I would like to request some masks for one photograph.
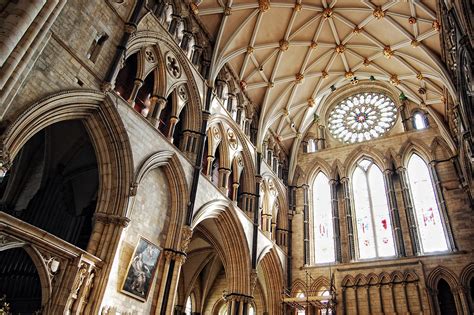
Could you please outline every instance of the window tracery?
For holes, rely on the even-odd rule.
[[[345,143],[353,143],[365,141],[377,138],[387,133],[394,124],[397,117],[397,109],[394,102],[386,95],[374,92],[367,92],[365,93],[359,93],[348,97],[337,104],[332,110],[329,116],[329,122],[328,126],[331,133],[338,140]]]
[[[371,160],[363,159],[357,163],[357,165],[352,176],[352,187],[355,210],[358,252],[360,259],[395,256],[395,251],[391,221],[390,219],[385,186],[382,172]]]

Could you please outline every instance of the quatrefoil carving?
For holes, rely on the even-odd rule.
[[[181,74],[181,68],[177,60],[173,55],[169,54],[167,54],[166,59],[166,66],[169,73],[175,78],[179,78]]]

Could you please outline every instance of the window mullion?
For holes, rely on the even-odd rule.
[[[396,198],[392,175],[394,173],[388,169],[384,171],[384,182],[386,186],[386,190],[388,198],[388,202],[391,219],[392,226],[395,233],[395,239],[397,247],[397,252],[398,256],[406,256],[402,230],[401,229],[400,218]]]
[[[335,258],[336,262],[341,262],[341,243],[340,224],[338,204],[337,187],[337,181],[332,179],[331,178],[330,183],[331,201],[333,220],[333,231],[335,247]]]
[[[408,221],[410,234],[413,253],[414,255],[418,255],[422,253],[420,237],[418,231],[417,221],[415,218],[415,211],[413,203],[413,199],[410,192],[408,185],[407,171],[405,167],[400,167],[396,170],[399,175],[405,211],[407,214]]]
[[[355,252],[354,233],[353,224],[352,211],[352,207],[350,193],[349,182],[349,178],[346,177],[340,180],[343,186],[343,197],[345,204],[346,219],[348,238],[349,238],[348,242],[349,248],[349,258],[351,261],[355,259]]]

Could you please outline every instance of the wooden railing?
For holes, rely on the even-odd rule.
[[[94,285],[94,281],[99,277],[103,264],[100,259],[73,245],[47,232],[0,211],[0,251],[6,251],[16,248],[23,248],[31,258],[38,272],[41,283],[41,310],[43,314],[79,314],[83,313]]]

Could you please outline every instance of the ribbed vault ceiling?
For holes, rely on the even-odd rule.
[[[447,75],[440,61],[440,43],[435,1],[328,1],[305,0],[301,1],[205,0],[198,7],[198,17],[214,42],[215,48],[211,63],[211,79],[215,79],[224,65],[228,64],[237,76],[253,104],[260,111],[259,134],[259,144],[270,128],[288,150],[296,137],[304,133],[313,120],[313,116],[319,106],[324,106],[325,97],[331,93],[331,86],[338,88],[355,80],[375,79],[389,82],[416,103],[430,105],[443,115],[443,86],[449,86]]]

